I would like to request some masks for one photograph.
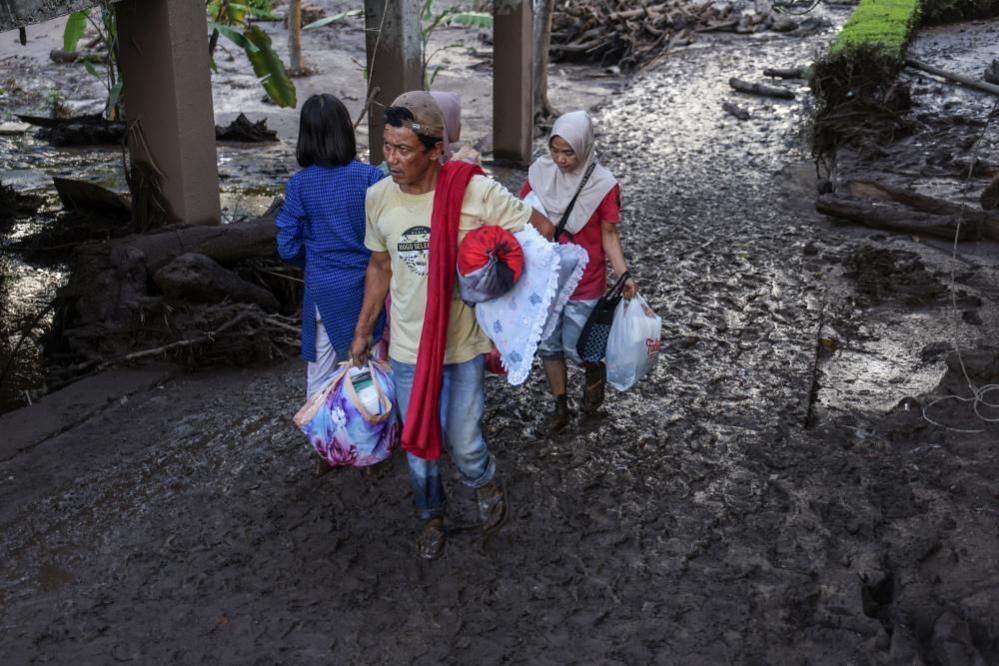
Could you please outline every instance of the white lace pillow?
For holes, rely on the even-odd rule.
[[[507,371],[507,381],[513,385],[522,384],[530,374],[534,355],[541,340],[551,307],[557,295],[559,278],[559,255],[555,245],[546,240],[533,226],[529,225],[515,235],[524,252],[524,269],[521,277],[512,290],[495,299],[477,304],[475,308],[478,323],[500,352],[503,366]]]

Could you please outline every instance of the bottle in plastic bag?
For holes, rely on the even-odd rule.
[[[369,414],[374,415],[380,415],[382,412],[382,406],[378,391],[370,372],[367,368],[351,367],[348,371],[355,391],[360,401]]]

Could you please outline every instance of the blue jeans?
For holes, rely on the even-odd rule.
[[[489,452],[481,431],[481,422],[484,412],[484,373],[485,357],[480,355],[466,362],[444,366],[440,405],[440,414],[444,444],[459,471],[463,484],[472,488],[479,488],[490,482],[495,474],[495,460]],[[411,482],[418,515],[424,520],[444,514],[445,499],[438,460],[429,461],[407,453]],[[404,420],[408,409],[416,366],[389,359],[396,384],[396,392],[400,413]]]

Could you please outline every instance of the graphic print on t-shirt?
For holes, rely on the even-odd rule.
[[[428,255],[430,236],[430,228],[426,226],[413,226],[402,233],[397,243],[397,251],[399,256],[414,273],[425,277],[428,273]]]

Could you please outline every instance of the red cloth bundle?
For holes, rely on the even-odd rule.
[[[458,255],[459,288],[462,298],[468,303],[479,303],[497,298],[513,288],[523,271],[524,265],[524,253],[519,243],[512,233],[498,226],[491,225],[477,228],[467,234],[461,244]]]

